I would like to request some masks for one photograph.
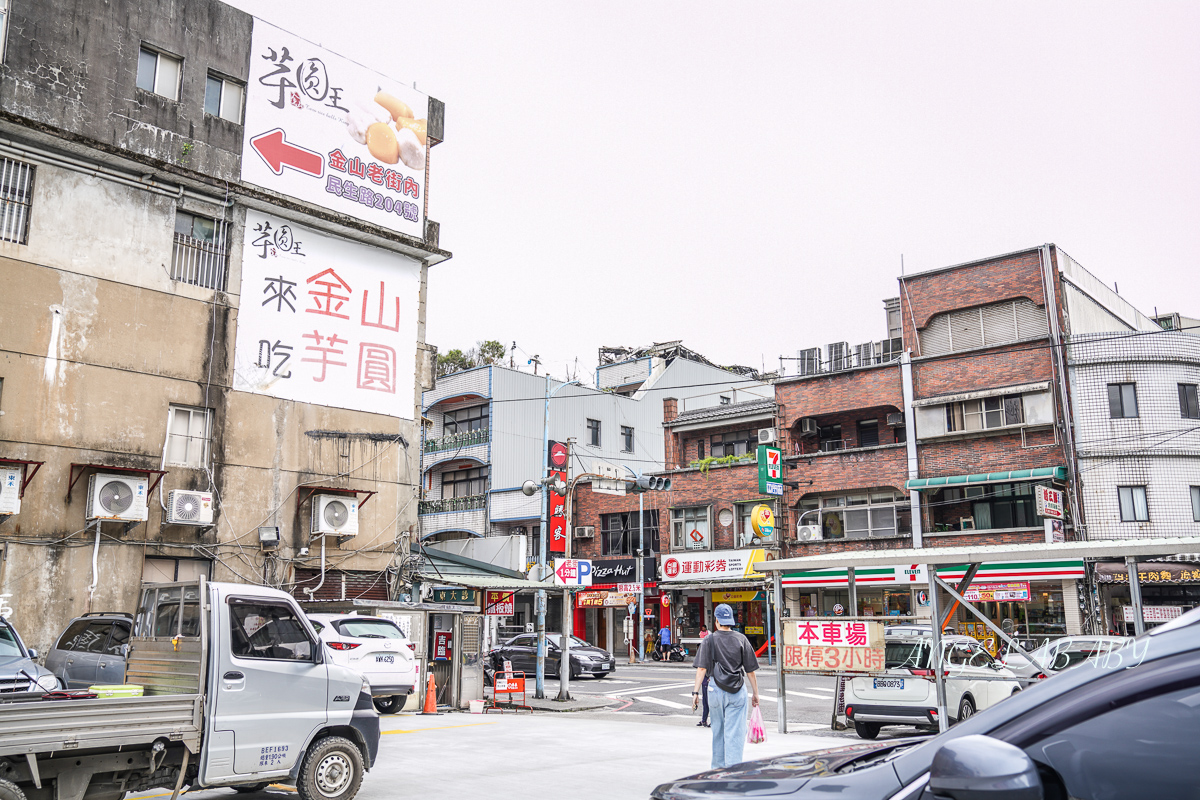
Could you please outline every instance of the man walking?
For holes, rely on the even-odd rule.
[[[745,680],[749,681],[752,692],[748,702],[758,707],[759,699],[756,671],[758,663],[751,644],[743,634],[732,630],[735,620],[731,607],[722,603],[715,611],[716,630],[703,639],[695,660],[696,672],[693,695],[693,710],[699,706],[701,686],[706,676],[712,677],[707,690],[707,697],[711,712],[712,746],[712,769],[721,768],[741,763],[746,740],[749,710]]]
[[[657,647],[660,654],[665,661],[671,645],[671,630],[668,623],[664,622],[663,626],[659,632],[659,641]]]

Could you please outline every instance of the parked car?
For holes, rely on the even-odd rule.
[[[413,646],[395,622],[387,618],[357,615],[313,614],[308,616],[331,655],[332,661],[360,672],[370,683],[375,706],[380,713],[393,713],[401,708],[407,696],[414,693],[418,670]]]
[[[522,671],[531,676],[535,673],[537,656],[537,634],[521,634],[509,640],[489,653],[488,664],[492,672],[502,671],[504,660],[511,661],[514,671]],[[596,647],[577,637],[572,636],[570,653],[571,677],[589,676],[600,679],[615,671],[615,658],[604,649]],[[559,633],[546,633],[545,675],[559,677],[561,661],[561,642]]]
[[[1044,681],[934,737],[894,739],[753,761],[695,775],[658,786],[652,793],[653,800],[730,800],[743,797],[838,798],[845,800],[915,800],[935,797],[1035,797],[1080,799],[1195,796],[1195,751],[1200,729],[1200,607],[1079,668],[1067,670],[1051,681]]]
[[[853,678],[847,683],[845,696],[846,714],[860,737],[874,740],[884,725],[907,725],[936,728],[938,724],[935,679],[930,657],[933,643],[932,635],[885,636],[885,676]],[[949,635],[942,638],[946,693],[946,707],[953,720],[961,721],[1009,697],[1021,688],[1014,674],[991,656],[977,640],[967,636]]]
[[[1079,664],[1094,656],[1099,656],[1124,646],[1132,637],[1106,636],[1085,636],[1078,635],[1065,637],[1048,642],[1029,653],[1034,658],[1032,662],[1018,652],[1011,652],[1002,658],[1003,664],[1021,678],[1046,677]]]
[[[124,683],[128,644],[132,623],[132,615],[117,613],[93,612],[73,620],[46,655],[44,663],[68,689],[80,689],[95,685],[118,685]]]
[[[43,692],[55,691],[61,687],[53,672],[37,664],[38,654],[36,650],[25,646],[14,627],[4,617],[0,617],[0,693]]]

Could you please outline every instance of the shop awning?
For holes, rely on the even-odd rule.
[[[910,490],[919,490],[932,488],[980,485],[995,483],[1048,479],[1058,481],[1066,481],[1066,467],[1056,467],[1007,471],[917,479],[911,479],[906,482],[906,488]]]
[[[722,591],[742,589],[763,589],[766,585],[766,577],[755,580],[748,580],[742,579],[730,581],[680,582],[659,582],[660,591],[697,590],[709,590]]]

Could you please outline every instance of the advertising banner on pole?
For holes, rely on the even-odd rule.
[[[491,616],[498,616],[505,617],[514,615],[515,609],[515,592],[500,590],[486,590],[485,595],[485,601],[484,614]]]
[[[590,561],[581,559],[554,559],[554,584],[560,586],[592,586],[592,570]]]
[[[416,238],[423,238],[428,96],[255,17],[244,113],[244,137],[241,177],[243,181]]]
[[[1064,515],[1063,492],[1044,486],[1034,486],[1036,512],[1039,516],[1057,519],[1063,519]]]
[[[372,247],[339,239],[255,210],[247,210],[242,266],[241,294],[235,349],[234,389],[313,404],[412,418],[420,268],[416,261]]]

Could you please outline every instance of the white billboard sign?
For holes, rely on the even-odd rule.
[[[1063,492],[1044,486],[1034,486],[1036,508],[1036,512],[1039,516],[1057,519],[1064,519]]]
[[[332,237],[255,210],[247,210],[235,352],[234,389],[313,404],[412,418],[419,290],[418,262],[380,249]]]
[[[747,549],[726,551],[708,551],[701,553],[676,552],[663,556],[662,579],[668,581],[707,579],[762,578],[763,574],[755,571],[755,564],[767,559],[763,549]]]
[[[428,96],[256,18],[253,25],[250,79],[247,83],[241,180],[401,233],[423,239]]]

